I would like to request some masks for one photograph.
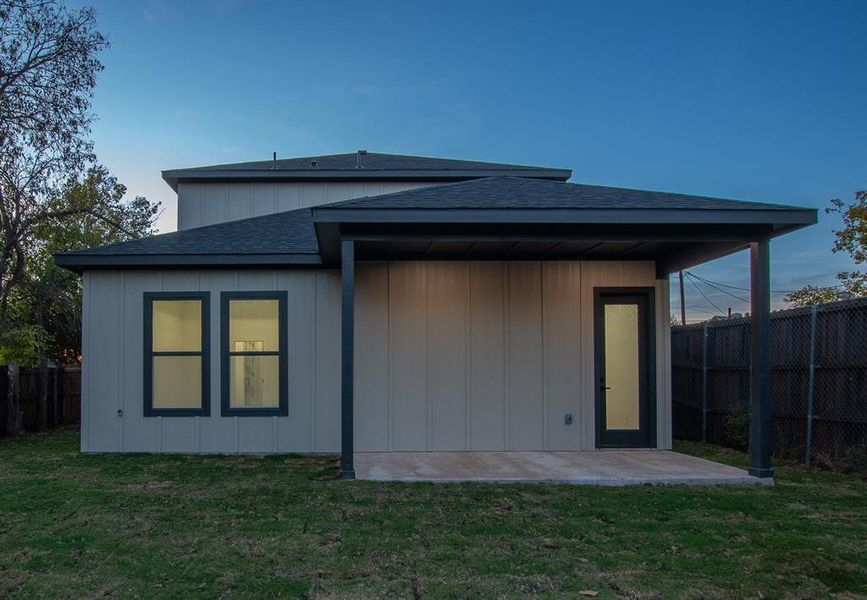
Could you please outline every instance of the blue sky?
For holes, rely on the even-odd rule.
[[[76,2],[72,6],[91,4],[97,8],[100,28],[112,41],[95,96],[94,138],[100,159],[136,194],[164,202],[161,231],[175,229],[175,199],[160,177],[161,169],[270,158],[353,151],[357,149],[573,168],[575,182],[681,192],[824,208],[832,197],[849,199],[867,184],[867,2],[369,2],[126,2]],[[833,283],[835,271],[851,267],[847,258],[830,252],[836,220],[821,213],[818,226],[772,242],[773,289]],[[701,276],[731,285],[748,287],[748,257],[743,253],[693,269]],[[686,305],[692,319],[715,312],[689,283]],[[720,308],[746,309],[742,302],[705,286],[703,290]]]

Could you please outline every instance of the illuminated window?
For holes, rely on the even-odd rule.
[[[209,414],[209,364],[208,353],[209,293],[145,293],[144,301],[144,416],[184,416]]]
[[[286,292],[240,292],[222,294],[222,415],[286,415],[288,406],[286,388],[287,364],[286,359]]]

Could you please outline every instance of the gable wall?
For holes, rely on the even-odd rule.
[[[357,198],[397,192],[436,184],[436,182],[289,182],[283,183],[255,182],[231,183],[178,183],[178,230],[186,229],[240,219]]]

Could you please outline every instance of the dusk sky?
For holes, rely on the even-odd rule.
[[[850,201],[867,180],[867,2],[467,2],[160,2],[113,2],[72,2],[72,6],[95,5],[101,30],[112,40],[94,97],[98,121],[92,130],[99,158],[135,194],[162,201],[161,232],[175,230],[176,204],[173,192],[160,178],[163,169],[242,161],[321,154],[366,150],[572,168],[574,182],[679,192],[820,208],[819,225],[772,242],[772,289],[781,290],[834,283],[835,272],[852,267],[846,256],[831,254],[832,231],[840,222],[822,211],[835,196]],[[748,288],[748,254],[741,253],[694,269],[698,275],[729,285]],[[687,305],[690,321],[717,312],[689,283]],[[742,301],[703,285],[702,290],[720,309],[747,310]],[[674,277],[672,311],[679,311]]]

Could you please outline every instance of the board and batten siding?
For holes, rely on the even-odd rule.
[[[366,196],[372,196],[407,190],[434,184],[431,182],[404,182],[372,181],[368,182],[271,182],[209,183],[179,183],[177,188],[178,202],[177,228],[180,230],[330,203]]]
[[[563,261],[471,261],[409,261],[385,263],[362,262],[357,265],[355,359],[355,448],[357,452],[458,450],[475,451],[520,450],[579,450],[595,448],[595,398],[593,306],[595,287],[655,287],[657,447],[671,447],[669,304],[669,280],[656,280],[653,262]],[[575,417],[572,425],[564,424],[567,412]]]
[[[340,439],[340,273],[335,271],[293,271],[283,270],[245,271],[204,270],[200,271],[85,271],[83,286],[83,348],[81,450],[89,452],[159,452],[208,453],[339,452]],[[265,291],[286,289],[288,300],[287,338],[289,415],[284,417],[220,417],[220,293],[224,291]],[[143,294],[163,291],[210,291],[210,364],[211,416],[181,417],[143,417]]]
[[[656,286],[657,446],[670,448],[670,358],[668,280],[656,280],[653,262],[408,261],[357,264],[355,339],[355,438],[357,451],[446,450],[577,450],[595,447],[593,348],[593,287]],[[197,452],[208,453],[339,452],[340,440],[340,273],[328,270],[203,270],[153,271],[85,271],[83,286],[83,345],[81,449],[86,452]],[[288,298],[288,417],[221,417],[220,412],[220,291],[265,291],[286,289]],[[210,291],[211,333],[211,415],[206,417],[143,417],[143,294],[164,291]],[[574,415],[573,425],[563,424],[566,412]]]

